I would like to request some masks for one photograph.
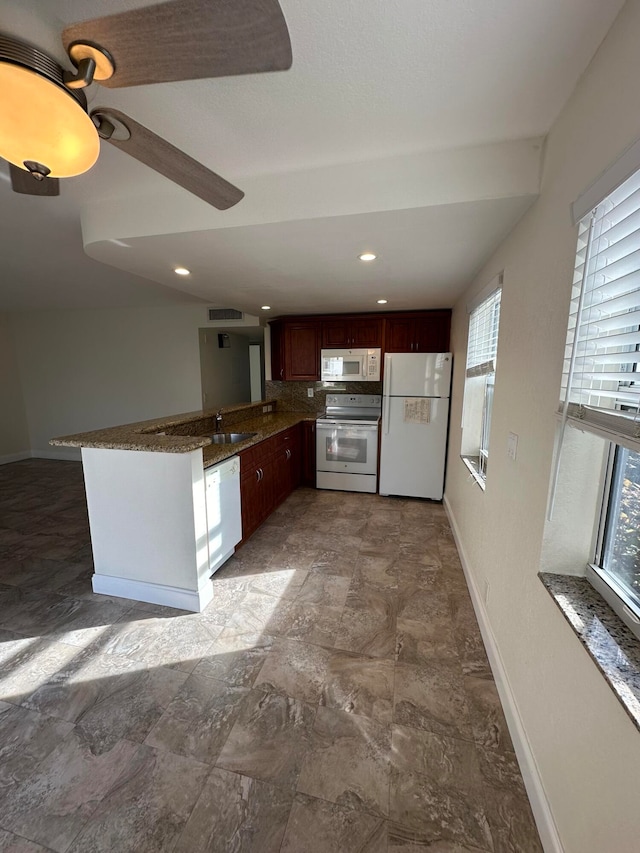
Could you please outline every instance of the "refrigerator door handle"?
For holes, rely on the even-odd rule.
[[[389,435],[390,419],[390,394],[392,370],[392,355],[386,355],[384,390],[384,433]]]

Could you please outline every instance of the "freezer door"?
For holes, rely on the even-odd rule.
[[[443,495],[449,404],[448,398],[430,398],[428,422],[419,422],[411,408],[412,397],[385,397],[384,401],[379,494],[418,497],[440,500]],[[405,399],[409,399],[409,410],[405,412]]]
[[[451,353],[394,353],[385,355],[384,390],[385,396],[409,396],[450,397],[452,357]]]

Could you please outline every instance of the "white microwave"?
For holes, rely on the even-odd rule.
[[[369,349],[322,349],[321,354],[321,381],[380,381],[381,359],[381,348],[371,348]]]

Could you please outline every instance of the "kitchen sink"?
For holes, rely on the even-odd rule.
[[[234,444],[253,437],[258,433],[217,433],[210,436],[213,444]]]

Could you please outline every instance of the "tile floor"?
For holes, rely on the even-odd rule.
[[[0,850],[28,853],[46,850],[86,853],[90,851],[284,853],[462,853],[466,851],[542,851],[443,507],[425,502],[299,489],[215,577],[216,599],[202,615],[91,594],[92,561],[80,464],[29,460],[0,468]]]

